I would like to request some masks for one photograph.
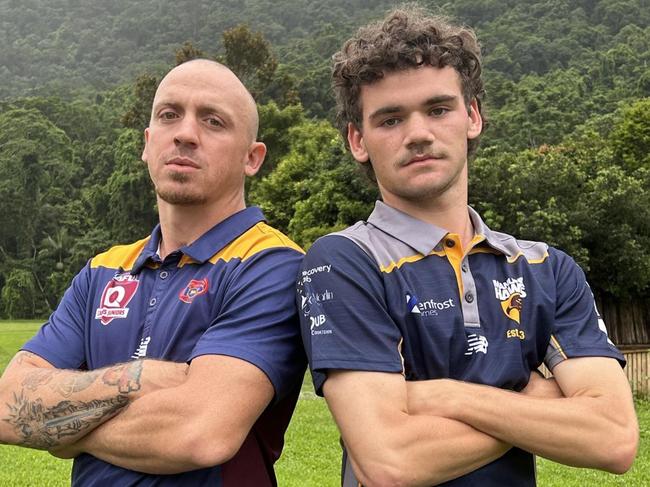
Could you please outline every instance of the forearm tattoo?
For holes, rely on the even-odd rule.
[[[19,444],[33,448],[48,449],[61,445],[64,438],[69,437],[74,441],[112,417],[129,403],[128,395],[141,389],[142,360],[114,366],[103,370],[83,372],[55,369],[37,368],[26,373],[21,380],[22,390],[13,393],[13,402],[6,402],[6,414],[0,414],[1,419],[10,424],[18,437]],[[104,387],[103,392],[97,392],[103,399],[77,400],[69,400],[73,395],[87,389],[97,382],[97,377],[101,377],[100,385]],[[46,387],[66,399],[54,405],[52,400],[45,401],[44,395],[38,393]],[[14,360],[18,366],[30,355],[21,351]],[[111,392],[113,386],[118,390]]]
[[[106,371],[103,376],[103,382],[108,385],[113,385],[118,387],[118,391],[123,394],[138,391],[141,386],[140,379],[142,371],[142,360],[133,362],[113,367],[107,370]]]
[[[94,400],[86,402],[80,401],[62,401],[51,407],[44,406],[40,398],[32,401],[21,394],[14,394],[14,404],[7,404],[9,411],[9,416],[4,420],[12,425],[22,445],[40,449],[47,449],[61,445],[62,438],[69,437],[79,437],[113,416],[128,404],[128,398],[123,394],[110,398]]]

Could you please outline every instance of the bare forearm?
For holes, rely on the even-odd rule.
[[[134,362],[96,371],[84,372],[29,365],[30,361],[38,363],[41,359],[26,352],[20,352],[0,380],[0,442],[42,449],[47,449],[60,445],[72,443],[122,410],[129,402],[129,397],[140,389],[141,362]]]
[[[508,444],[461,422],[440,417],[410,415],[398,439],[393,443],[406,472],[412,472],[413,478],[409,481],[409,485],[433,485],[457,478],[473,471],[499,458],[512,447]],[[387,444],[381,442],[382,447]]]
[[[356,473],[363,485],[405,485],[414,486],[438,484],[462,476],[501,457],[511,446],[461,422],[438,415],[421,414],[411,409],[411,402],[407,400],[407,385],[401,376],[397,374],[351,371],[331,371],[324,387],[325,396],[342,434]],[[353,403],[349,397],[357,397]]]
[[[184,405],[178,404],[178,397],[173,397],[172,390],[162,390],[151,393],[148,397],[133,402],[130,407],[107,423],[99,427],[70,448],[65,456],[75,456],[84,451],[109,463],[125,468],[151,474],[172,474],[196,469],[197,465],[192,460],[193,447],[184,444],[189,435],[192,418],[186,417]],[[53,452],[60,456],[62,453]]]
[[[132,402],[128,409],[100,427],[68,450],[51,452],[58,456],[68,457],[86,452],[113,464],[133,470],[156,474],[169,474],[218,465],[228,460],[238,451],[255,421],[273,398],[273,387],[264,372],[248,362],[228,356],[205,355],[194,359],[187,376],[187,380],[175,386],[154,391]]]
[[[620,457],[616,451],[617,445],[629,445],[630,428],[622,418],[629,418],[629,412],[612,409],[610,404],[603,397],[579,396],[552,399],[531,397],[491,387],[465,383],[456,383],[453,392],[448,391],[440,405],[442,414],[468,424],[486,433],[523,449],[558,462],[574,466],[597,468],[613,471],[624,470],[611,465]],[[602,447],[610,444],[609,448]]]

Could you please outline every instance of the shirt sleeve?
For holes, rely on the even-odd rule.
[[[226,355],[250,362],[266,374],[274,387],[276,402],[294,390],[296,383],[302,379],[306,365],[306,360],[301,342],[293,287],[302,256],[298,251],[283,246],[262,251],[242,261],[235,272],[230,277],[227,284],[226,296],[220,310],[210,326],[198,341],[191,354],[190,360],[202,355]]]
[[[71,285],[66,291],[57,308],[33,338],[28,341],[21,349],[38,355],[57,368],[64,369],[74,369],[85,368],[86,361],[85,352],[85,327],[87,316],[87,304],[91,279],[90,272],[90,264],[87,264],[73,280]]]
[[[545,359],[545,364],[550,370],[563,360],[579,357],[598,356],[616,358],[624,367],[625,359],[608,337],[605,324],[598,312],[592,292],[581,269],[569,256],[555,249],[550,249],[550,256],[556,283],[556,304],[555,319],[551,339]]]
[[[403,373],[403,365],[400,351],[401,333],[388,311],[383,280],[377,264],[366,252],[350,239],[342,236],[333,235],[321,238],[310,248],[303,262],[298,282],[298,301],[303,341],[308,357],[316,392],[321,396],[328,369],[339,369]]]

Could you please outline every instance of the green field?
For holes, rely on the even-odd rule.
[[[337,433],[323,400],[314,396],[306,382],[294,417],[287,433],[285,450],[277,466],[279,486],[300,487],[306,486],[323,487],[334,487],[340,485],[339,474],[340,450]],[[641,436],[639,454],[633,468],[622,477],[594,471],[567,467],[542,459],[538,460],[538,482],[539,486],[564,487],[605,486],[650,486],[650,448],[647,443],[650,438],[650,402],[640,401],[636,404],[640,422]],[[0,486],[32,487],[64,486],[69,484],[70,462],[56,459],[43,452],[0,445]],[[4,368],[19,347],[37,330],[39,322],[0,322],[0,371]]]

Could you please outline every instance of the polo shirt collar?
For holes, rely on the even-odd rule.
[[[513,257],[515,255],[510,247],[503,244],[514,239],[510,236],[499,232],[492,231],[484,222],[476,211],[472,208],[468,206],[470,218],[474,227],[475,235],[481,235],[485,237],[485,243],[494,249],[509,257]]]
[[[444,237],[448,232],[441,228],[425,222],[392,207],[381,201],[377,201],[374,209],[368,219],[369,223],[413,248],[423,255],[427,255],[431,253],[436,246]]]
[[[244,209],[230,216],[213,227],[191,244],[182,247],[178,250],[196,262],[202,264],[250,228],[260,222],[266,220],[260,208],[253,206]],[[149,259],[157,255],[161,236],[159,223],[153,230],[150,238],[135,263],[132,273],[138,273]]]
[[[429,255],[440,243],[449,232],[432,224],[427,223],[392,207],[381,201],[377,201],[374,209],[368,219],[369,223],[413,248],[422,255]],[[497,233],[489,229],[475,210],[468,206],[468,212],[474,228],[475,234],[485,236],[485,242],[491,247],[506,255],[511,255],[507,247],[503,245]]]

